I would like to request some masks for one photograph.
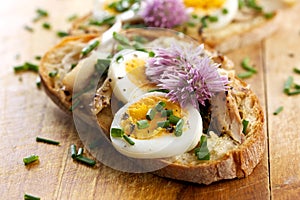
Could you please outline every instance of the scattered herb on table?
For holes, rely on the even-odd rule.
[[[239,73],[237,76],[242,79],[248,78],[252,76],[253,74],[257,73],[257,69],[256,69],[252,66],[250,64],[250,59],[251,58],[247,57],[243,59],[241,63],[242,68],[246,70],[246,72]]]
[[[39,156],[38,156],[34,154],[30,155],[26,157],[23,158],[23,161],[25,165],[27,165],[36,161],[39,160]]]
[[[42,142],[50,144],[59,145],[60,143],[60,142],[50,139],[40,137],[36,137],[36,141],[38,142]]]
[[[34,29],[31,27],[27,25],[25,25],[24,28],[26,30],[29,32],[34,32]]]
[[[28,194],[24,194],[24,200],[40,200],[40,197],[38,197]]]
[[[281,112],[283,111],[283,106],[281,106],[277,108],[273,113],[273,115],[277,115]]]
[[[17,74],[17,72],[27,71],[31,71],[38,72],[39,68],[38,65],[32,64],[34,63],[26,62],[22,65],[16,66],[14,66],[14,70]]]
[[[64,31],[57,31],[56,34],[58,37],[64,37],[69,35],[69,33]]]
[[[73,143],[70,147],[71,155],[73,159],[89,166],[94,166],[96,163],[96,161],[92,159],[88,158],[83,155],[83,148],[79,148],[77,153],[76,149],[76,145],[74,144]]]
[[[44,22],[42,25],[43,28],[48,30],[51,29],[51,25],[47,22]]]
[[[36,12],[37,16],[33,19],[33,22],[36,22],[43,18],[45,18],[49,16],[48,12],[46,10],[42,9],[38,8],[40,9],[37,9]]]

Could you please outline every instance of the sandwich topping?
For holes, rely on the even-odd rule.
[[[96,73],[101,73],[102,86],[97,90],[91,108],[94,114],[100,113],[103,108],[113,105],[120,105],[113,118],[110,130],[110,136],[113,146],[121,153],[129,157],[140,158],[165,158],[184,154],[193,155],[199,160],[217,159],[229,150],[233,149],[239,144],[243,143],[251,125],[251,119],[244,119],[242,105],[248,90],[247,86],[236,84],[231,81],[235,75],[222,68],[220,58],[205,50],[203,45],[197,45],[185,41],[177,42],[176,38],[168,37],[156,39],[152,41],[141,36],[137,39],[136,35],[125,36],[114,32],[112,49],[107,58],[98,58],[98,52],[102,52],[101,45],[90,50],[71,72],[80,67],[86,72],[96,70]],[[84,93],[79,92],[72,98],[77,98]],[[218,145],[222,143],[222,149]],[[194,150],[192,154],[188,153]]]

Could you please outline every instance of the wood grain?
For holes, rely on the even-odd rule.
[[[300,83],[300,75],[294,74],[292,70],[294,66],[300,67],[300,37],[299,16],[300,9],[299,5],[284,14],[281,29],[275,34],[264,42],[231,52],[228,56],[236,63],[238,72],[242,72],[240,65],[242,58],[249,57],[258,70],[257,74],[246,80],[257,94],[265,111],[266,124],[265,129],[268,134],[268,148],[261,163],[256,167],[252,175],[244,179],[218,182],[208,186],[187,183],[163,178],[150,174],[132,174],[116,171],[98,162],[95,167],[88,167],[72,160],[69,151],[70,144],[83,145],[78,136],[71,117],[67,116],[55,106],[42,90],[37,89],[35,85],[36,73],[14,74],[12,67],[28,61],[35,62],[34,57],[42,54],[60,40],[54,33],[58,30],[66,30],[70,24],[66,19],[73,14],[82,15],[89,11],[94,1],[70,0],[41,1],[37,0],[12,0],[0,6],[0,25],[1,29],[0,34],[0,50],[1,58],[0,83],[2,87],[0,91],[0,149],[2,161],[0,167],[0,190],[1,198],[8,199],[22,199],[25,192],[46,199],[215,199],[297,199],[300,195],[300,187],[299,133],[300,125],[298,121],[300,115],[299,96],[288,97],[282,91],[284,82],[290,74]],[[36,23],[32,22],[37,8],[42,8],[48,10],[50,15],[48,18]],[[35,153],[41,157],[39,162],[29,166],[23,166],[22,157]],[[36,135],[51,138],[62,142],[59,146],[49,145],[35,142]],[[50,22],[52,26],[52,30],[44,30],[40,25],[45,21]],[[284,106],[284,111],[275,117],[272,113],[279,106]],[[31,25],[34,29],[33,34],[23,29],[24,25]],[[93,157],[88,152],[87,157]]]

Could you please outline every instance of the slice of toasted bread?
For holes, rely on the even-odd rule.
[[[193,27],[189,23],[175,27],[175,30],[183,32],[199,41],[199,42],[204,43],[223,53],[251,44],[259,42],[276,31],[280,24],[277,22],[281,15],[281,10],[294,4],[295,0],[279,0],[275,2],[268,0],[262,0],[257,2],[262,6],[264,12],[248,9],[250,8],[241,8],[232,22],[224,27],[216,29],[202,28],[201,20],[197,23],[193,23]],[[93,15],[93,13],[88,13],[88,14],[76,20],[73,24],[70,30],[70,33],[76,35],[90,33],[101,33],[108,29],[109,25],[105,24],[101,26],[89,23],[96,20]],[[138,24],[143,23],[142,19],[138,20],[136,19],[131,22],[129,21],[125,22],[128,23]]]
[[[230,81],[229,85],[230,89],[223,100],[226,101],[231,98],[232,103],[235,108],[239,124],[243,120],[249,121],[249,125],[243,134],[241,140],[236,140],[229,134],[222,134],[217,136],[217,132],[214,128],[206,127],[208,130],[208,145],[211,155],[211,159],[207,161],[198,160],[193,150],[172,158],[160,160],[166,167],[153,172],[156,174],[165,177],[203,184],[209,184],[216,181],[226,179],[241,178],[249,175],[260,161],[265,150],[266,138],[263,128],[264,117],[263,112],[257,97],[252,91],[247,84],[235,77],[232,62],[226,57],[214,51],[209,53],[215,62],[219,63],[224,73],[228,75]],[[65,111],[70,113],[72,91],[67,91],[63,84],[63,79],[70,70],[68,63],[64,63],[65,59],[70,57],[70,55],[76,55],[68,61],[77,63],[81,59],[78,55],[81,50],[90,40],[94,39],[98,35],[81,35],[67,38],[46,53],[41,62],[40,74],[47,93],[56,104]],[[175,34],[169,31],[145,29],[132,29],[123,33],[129,38],[137,35],[142,36],[152,41],[158,39],[158,43],[153,42],[154,46],[158,44],[163,45],[165,38],[176,37],[176,41],[184,40],[181,34]],[[90,112],[90,114],[95,115],[99,125],[108,136],[113,117],[112,110],[112,106],[107,99],[103,101],[105,105],[96,113]],[[106,93],[109,88],[109,81],[104,81],[98,88],[94,100],[89,102],[101,102],[101,98],[95,100],[96,97],[103,95],[110,99],[111,92]],[[54,78],[47,75],[53,70],[58,70],[58,75]],[[214,117],[228,119],[230,115],[218,116]],[[82,120],[88,121],[92,118],[88,117]],[[210,115],[208,122],[214,119]],[[228,131],[234,128],[229,126]],[[211,102],[211,107],[215,106]]]

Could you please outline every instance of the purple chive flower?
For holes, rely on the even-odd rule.
[[[146,0],[143,9],[142,9],[140,14],[144,20],[147,26],[153,27],[170,28],[183,23],[187,21],[188,19],[188,15],[186,11],[185,7],[182,1],[180,0]]]
[[[170,48],[164,49],[160,48],[154,51],[156,56],[148,60],[146,71],[146,75],[151,81],[157,84],[160,88],[169,90],[168,97],[173,101],[178,101],[182,107],[190,103],[196,108],[198,107],[198,102],[204,105],[206,100],[210,99],[216,92],[224,91],[227,89],[228,79],[226,76],[221,76],[218,72],[219,65],[213,62],[207,54],[205,53],[203,44],[194,49],[193,44],[183,47],[173,44]]]

